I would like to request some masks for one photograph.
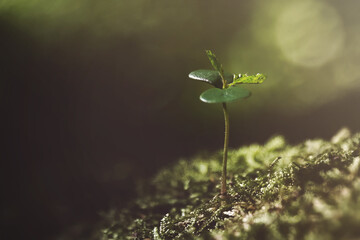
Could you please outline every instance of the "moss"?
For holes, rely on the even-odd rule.
[[[218,197],[219,187],[219,179],[221,175],[221,152],[208,156],[198,156],[191,160],[181,160],[173,167],[160,171],[149,184],[138,186],[138,198],[123,209],[111,211],[103,216],[107,225],[102,231],[104,240],[121,239],[154,239],[158,240],[177,239],[341,239],[352,239],[360,237],[360,182],[359,174],[360,160],[360,134],[351,135],[343,130],[330,141],[319,140],[309,140],[295,146],[288,145],[282,136],[271,138],[264,146],[252,145],[229,151],[229,176],[228,197],[225,202]]]

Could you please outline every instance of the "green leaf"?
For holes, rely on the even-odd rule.
[[[222,88],[223,86],[222,80],[219,72],[214,70],[210,70],[200,69],[202,70],[197,70],[192,72],[189,74],[189,78],[206,82],[218,88]],[[233,79],[233,75],[232,74],[228,74],[226,73],[224,77],[227,82],[227,83],[231,83]]]
[[[232,86],[236,84],[259,84],[263,82],[266,78],[267,77],[263,74],[257,73],[259,74],[253,75],[248,76],[247,74],[241,75],[240,73],[238,76],[234,74],[234,79],[230,86]]]
[[[219,72],[221,74],[223,73],[223,69],[222,66],[217,59],[215,55],[216,54],[213,54],[210,50],[206,50],[206,53],[211,63],[211,64],[215,70]]]
[[[237,87],[228,87],[230,88],[223,89],[215,88],[209,89],[204,92],[200,95],[200,100],[207,103],[218,103],[231,102],[240,99],[249,97],[251,94],[251,92],[245,89]]]

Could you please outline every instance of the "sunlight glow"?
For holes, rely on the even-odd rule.
[[[337,56],[343,46],[344,34],[342,20],[334,8],[322,1],[307,0],[305,1],[289,1],[280,11],[275,31],[276,39],[278,45],[285,57],[294,64],[307,67],[317,67],[325,64]]]

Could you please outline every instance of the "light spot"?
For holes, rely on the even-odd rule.
[[[304,1],[289,1],[280,11],[277,21],[275,30],[276,42],[286,59],[295,64],[306,67],[317,67],[323,65],[336,57],[342,48],[344,39],[344,33],[342,20],[335,9],[325,2],[321,1],[306,0]]]

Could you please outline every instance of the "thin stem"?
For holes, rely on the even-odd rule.
[[[225,124],[225,133],[224,142],[223,161],[223,165],[221,183],[221,196],[225,196],[227,191],[226,189],[226,185],[227,167],[227,159],[228,151],[229,133],[229,117],[226,103],[223,103],[223,108]]]

